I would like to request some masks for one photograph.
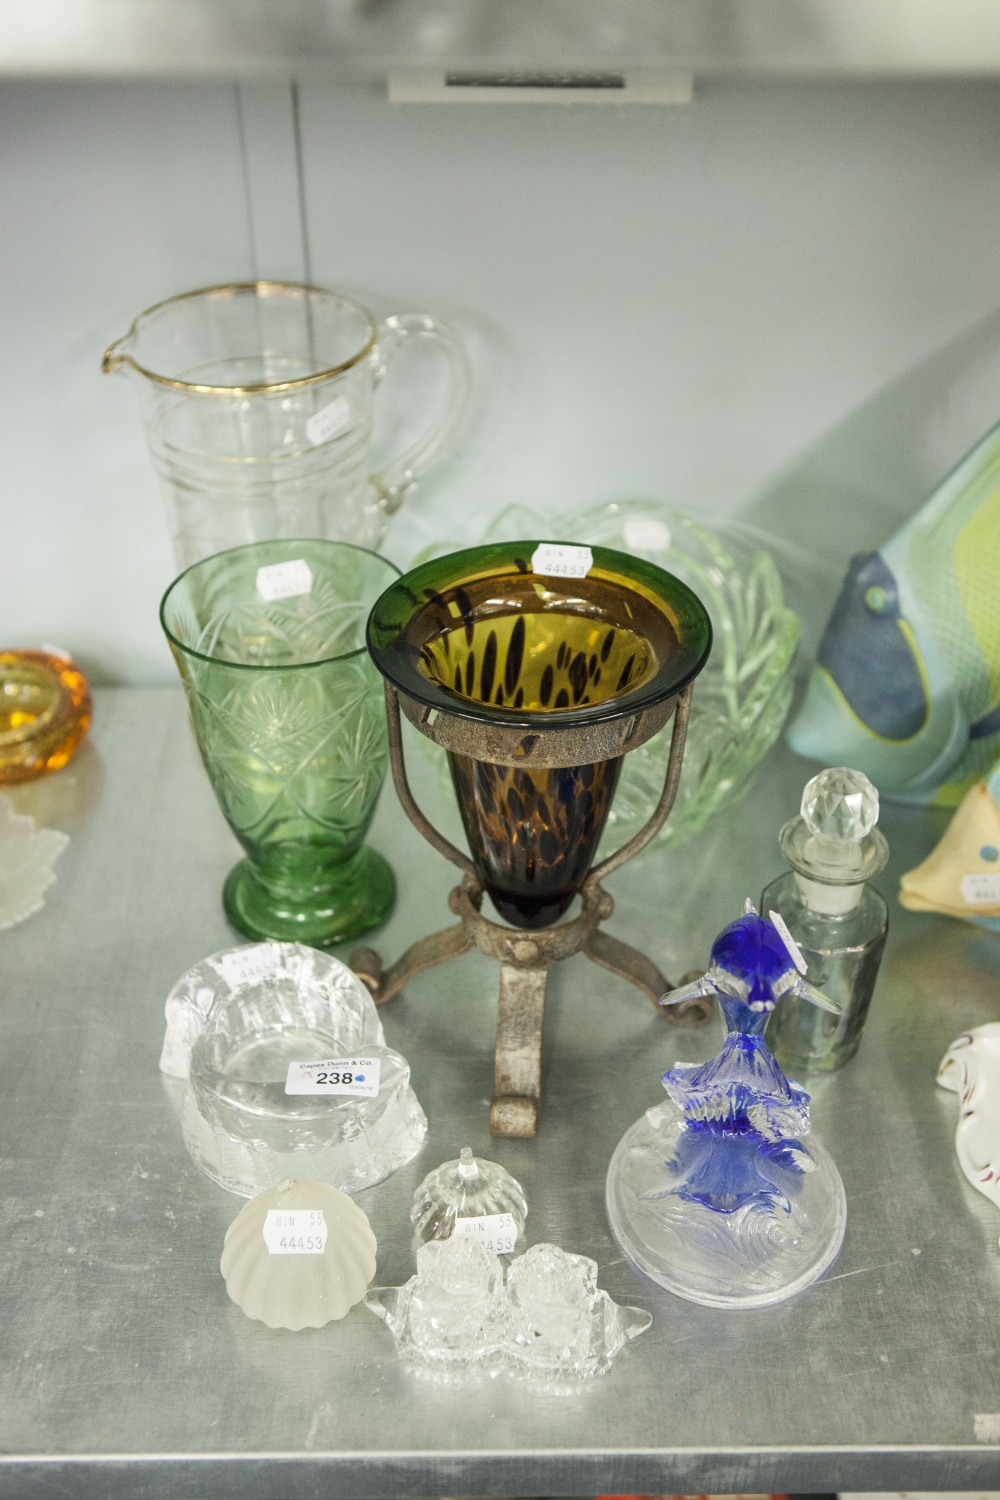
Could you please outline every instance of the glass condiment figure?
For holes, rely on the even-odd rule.
[[[719,1054],[704,1063],[677,1063],[662,1076],[668,1100],[648,1111],[622,1138],[609,1167],[606,1202],[613,1233],[629,1258],[654,1281],[686,1299],[712,1306],[761,1307],[787,1298],[818,1280],[837,1258],[846,1226],[846,1202],[839,1172],[826,1150],[810,1136],[809,1094],[782,1073],[762,1035],[770,1014],[791,994],[824,1008],[837,1008],[798,973],[790,948],[772,922],[757,915],[749,901],[744,915],[718,934],[707,974],[663,997],[663,1004],[681,1003],[698,994],[716,993],[728,1030]]]
[[[478,1368],[490,1367],[502,1359],[506,1320],[506,1308],[503,1266],[498,1257],[473,1238],[457,1237],[422,1244],[416,1252],[417,1274],[400,1288],[375,1288],[365,1296],[366,1305],[387,1323],[396,1341],[399,1357],[409,1364],[428,1371],[461,1373]]]
[[[800,815],[784,825],[778,838],[781,849],[792,868],[767,886],[761,898],[761,913],[776,912],[787,926],[806,963],[809,980],[842,1007],[839,1015],[817,1010],[792,994],[774,1015],[767,1030],[768,1046],[781,1065],[795,1076],[828,1072],[843,1066],[857,1051],[872,997],[887,936],[888,914],[885,899],[866,882],[886,865],[889,845],[876,826],[879,809],[878,791],[862,772],[843,767],[826,769],[808,782],[803,792]]]
[[[598,1264],[589,1257],[565,1251],[553,1243],[536,1244],[510,1264],[507,1276],[507,1320],[506,1343],[508,1357],[517,1373],[533,1378],[591,1377],[606,1372],[623,1345],[650,1327],[653,1318],[645,1309],[619,1305],[597,1286]]]
[[[517,1238],[523,1233],[527,1215],[527,1202],[520,1184],[501,1164],[475,1157],[468,1146],[462,1148],[458,1158],[444,1163],[427,1175],[414,1194],[410,1217],[420,1241],[442,1240],[453,1236],[457,1220],[490,1218],[510,1214]]]
[[[416,1253],[417,1273],[403,1287],[373,1287],[365,1297],[366,1306],[389,1325],[401,1360],[424,1375],[443,1381],[467,1379],[477,1372],[493,1376],[502,1372],[548,1387],[605,1373],[626,1343],[650,1327],[651,1315],[643,1309],[619,1305],[597,1286],[598,1264],[587,1256],[568,1253],[550,1242],[535,1245],[505,1268],[500,1258],[475,1239],[456,1236],[420,1245]]]

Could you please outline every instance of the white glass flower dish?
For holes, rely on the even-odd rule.
[[[956,1125],[955,1148],[961,1170],[969,1183],[996,1207],[1000,1208],[1000,1023],[989,1022],[962,1033],[952,1042],[939,1066],[937,1081],[941,1087],[959,1095],[960,1109]]]
[[[8,796],[0,793],[0,929],[12,927],[41,909],[44,903],[45,894],[56,878],[53,866],[69,842],[67,835],[57,830],[36,827],[33,818],[15,812],[13,803]]]

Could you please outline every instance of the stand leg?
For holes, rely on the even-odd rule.
[[[377,952],[369,948],[355,949],[350,956],[350,966],[370,990],[376,1005],[382,1005],[395,996],[412,977],[426,969],[434,967],[466,952],[473,946],[466,934],[463,924],[459,923],[447,929],[420,939],[412,945],[384,973],[381,959]]]
[[[635,985],[646,993],[655,1004],[672,986],[652,961],[630,945],[600,930],[595,930],[588,939],[583,950],[591,960]],[[678,1026],[687,1027],[704,1023],[712,1013],[713,1006],[710,998],[700,998],[663,1011],[668,1019]]]
[[[503,962],[501,968],[495,1064],[495,1089],[490,1111],[491,1134],[508,1138],[528,1138],[536,1135],[541,1084],[541,1048],[547,969],[520,969]]]

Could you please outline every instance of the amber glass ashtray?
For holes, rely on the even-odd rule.
[[[69,657],[44,650],[0,649],[0,785],[29,780],[62,768],[75,753],[90,726],[92,711],[91,697],[86,677]]]

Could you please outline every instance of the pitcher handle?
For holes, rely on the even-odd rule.
[[[445,362],[447,373],[446,396],[443,413],[431,428],[401,453],[389,461],[373,478],[382,506],[388,514],[393,514],[424,473],[437,461],[452,439],[465,409],[470,389],[470,370],[465,348],[456,331],[447,323],[423,314],[409,313],[389,315],[380,326],[378,344],[379,361],[376,370],[376,382],[381,380],[394,356],[407,341],[417,339],[433,341],[438,345]]]

